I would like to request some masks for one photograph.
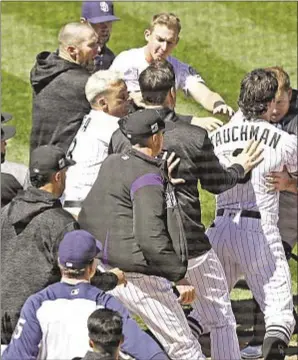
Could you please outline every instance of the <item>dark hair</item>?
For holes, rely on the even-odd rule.
[[[142,71],[139,77],[139,84],[143,99],[146,104],[159,105],[163,105],[168,93],[171,88],[175,88],[175,75],[173,67],[168,61],[164,60],[156,60],[151,63],[144,71]]]
[[[30,181],[32,186],[38,188],[39,188],[51,182],[51,178],[53,174],[54,173],[49,173],[51,174],[42,175],[44,174],[30,174]]]
[[[278,88],[278,83],[275,77],[272,72],[261,69],[256,69],[249,73],[245,76],[241,83],[239,99],[238,100],[238,104],[240,108],[247,120],[256,119],[266,112],[268,108],[268,104],[274,99]]]
[[[132,136],[129,140],[132,146],[133,145],[137,145],[137,144],[141,147],[148,147],[148,142],[149,138],[153,135],[148,135],[150,136]]]
[[[123,323],[121,315],[117,312],[109,309],[104,308],[95,310],[88,318],[87,324],[89,335],[90,340],[92,340],[95,346],[100,347],[110,354],[113,354],[118,347],[123,337],[122,333]]]

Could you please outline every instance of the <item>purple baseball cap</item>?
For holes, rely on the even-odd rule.
[[[81,16],[87,20],[89,22],[93,24],[120,20],[118,17],[114,16],[114,12],[113,3],[110,1],[84,1],[82,5],[82,14]]]
[[[95,239],[93,235],[88,232],[84,230],[75,230],[70,232],[66,233],[63,239],[60,243],[58,253],[59,261],[62,266],[66,268],[73,269],[82,269],[92,261],[98,254],[102,249],[102,245],[99,241]]]

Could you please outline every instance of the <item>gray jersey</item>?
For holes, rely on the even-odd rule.
[[[10,174],[14,176],[18,181],[23,188],[26,189],[29,185],[30,187],[30,179],[29,174],[28,167],[23,164],[13,162],[5,161],[1,166],[1,172]]]

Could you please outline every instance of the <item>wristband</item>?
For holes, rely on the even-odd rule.
[[[216,101],[213,105],[213,110],[218,107],[222,105],[226,105],[227,104],[223,101]]]

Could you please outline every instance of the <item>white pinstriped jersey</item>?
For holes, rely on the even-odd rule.
[[[86,197],[97,177],[101,165],[107,156],[109,143],[112,135],[115,130],[118,129],[118,118],[110,115],[102,111],[92,110],[85,117],[79,130],[70,146],[68,153],[76,162],[76,164],[68,169],[66,177],[66,188],[63,196],[63,200],[76,201],[83,201]]]
[[[230,157],[239,153],[251,138],[262,139],[264,144],[264,160],[254,169],[248,174],[244,180],[233,188],[217,196],[216,199],[217,209],[225,208],[228,209],[243,209],[260,211],[263,224],[277,224],[279,208],[279,192],[273,192],[267,193],[265,177],[272,171],[282,171],[285,165],[289,172],[293,173],[297,171],[297,138],[275,127],[266,121],[262,120],[252,121],[247,121],[243,118],[242,114],[238,111],[228,124],[215,131],[210,134],[210,138],[215,148],[215,153],[223,165],[227,166],[231,163]]]
[[[141,91],[140,90],[138,79],[141,72],[146,69],[149,65],[145,58],[145,46],[140,48],[136,48],[121,52],[115,59],[112,64],[110,68],[111,69],[119,71],[123,74],[123,78],[125,81],[129,92]],[[172,56],[168,56],[167,60],[171,63],[174,69],[176,80],[176,89],[182,89],[186,94],[188,91],[188,77],[195,77],[198,82],[204,83],[204,81],[200,75],[193,68],[187,64],[180,61]]]

